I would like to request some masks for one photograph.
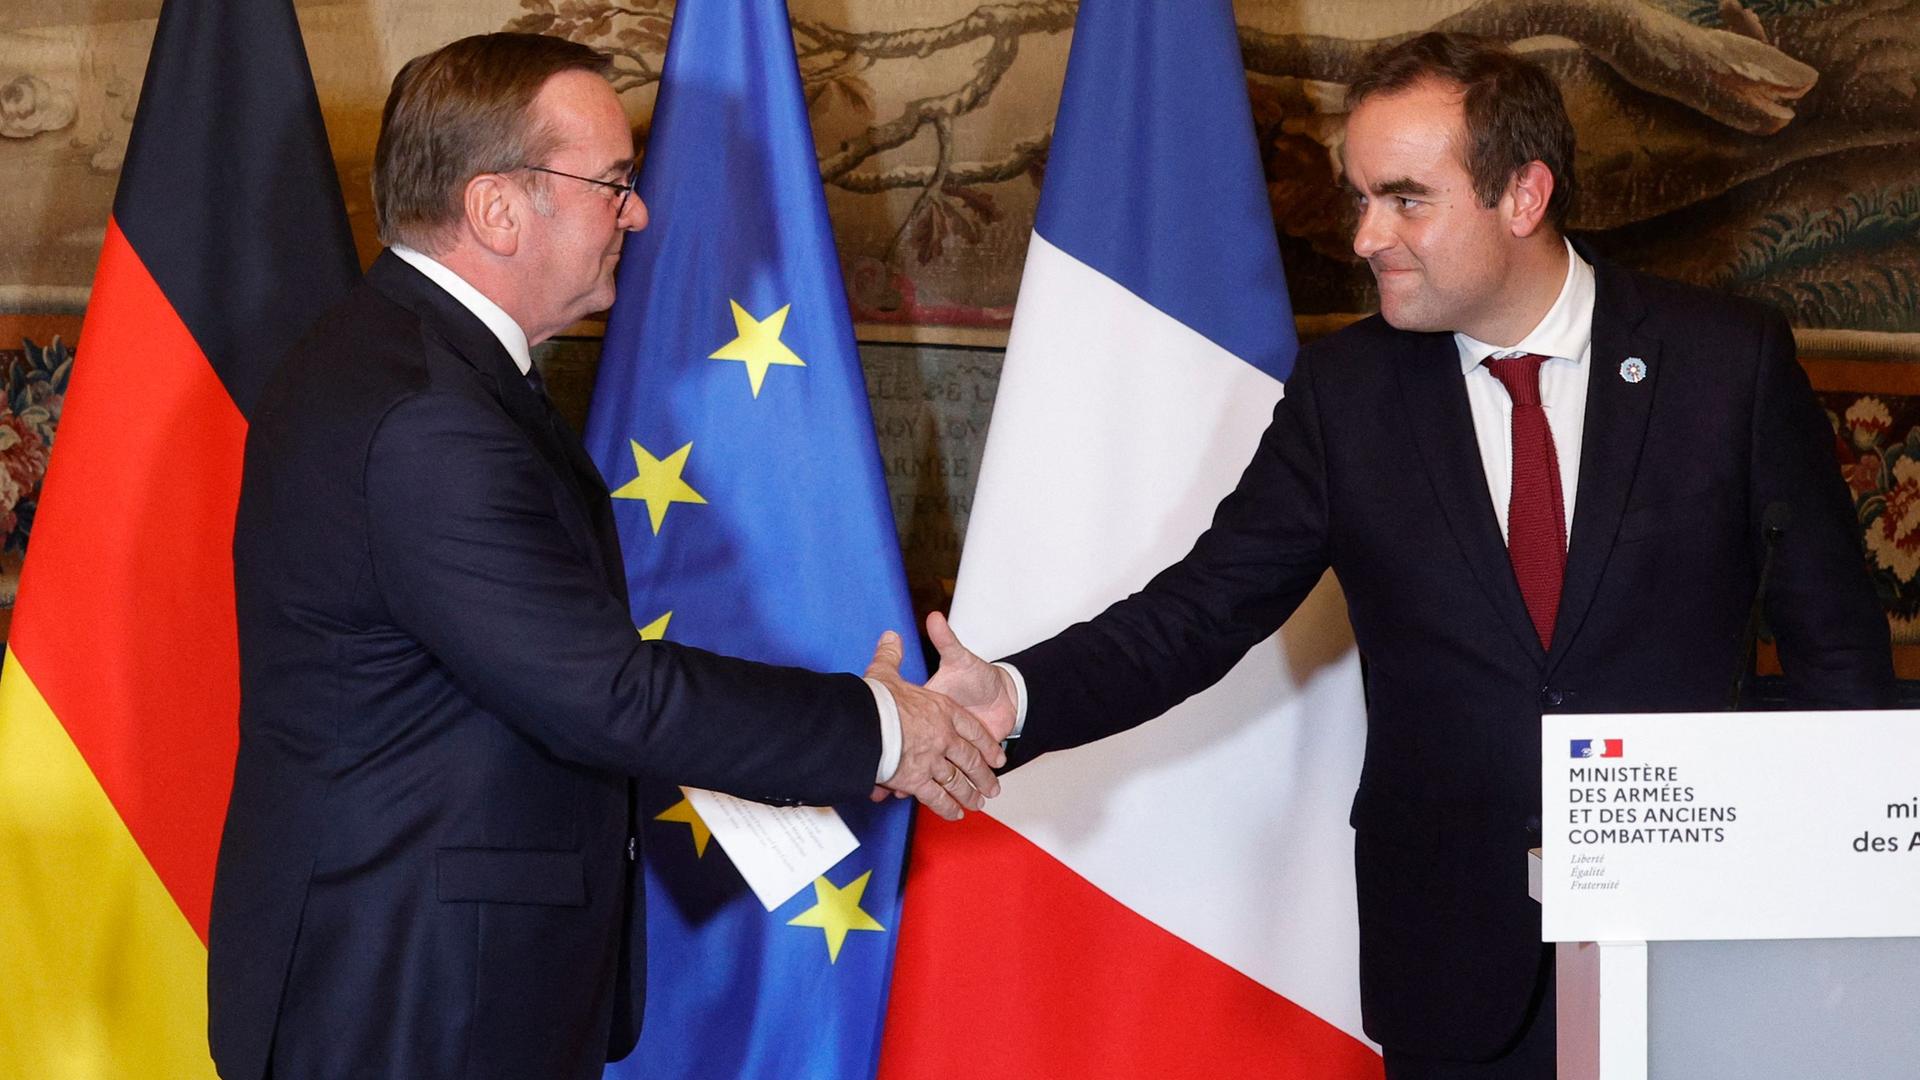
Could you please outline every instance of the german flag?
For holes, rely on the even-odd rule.
[[[356,261],[301,35],[289,0],[165,0],[22,577],[0,692],[0,1071],[26,1078],[213,1076],[206,1040],[205,943],[215,860],[237,743],[238,681],[231,547],[248,410],[277,359],[357,277]]]

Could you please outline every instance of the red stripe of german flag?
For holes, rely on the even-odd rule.
[[[237,741],[238,675],[230,546],[246,423],[163,293],[115,224],[110,222],[41,505],[13,625],[13,651],[203,942],[215,855]]]
[[[205,1044],[204,946],[215,858],[237,741],[238,680],[231,555],[247,409],[278,357],[354,279],[355,259],[299,29],[288,0],[169,0],[164,5],[23,574],[0,691],[0,950],[14,968],[0,984],[0,1057],[23,1076],[212,1075]]]

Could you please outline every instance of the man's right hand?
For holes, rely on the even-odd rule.
[[[901,795],[912,795],[942,817],[952,821],[963,817],[965,809],[980,810],[986,798],[998,794],[999,782],[991,770],[1005,763],[1005,755],[997,739],[968,711],[940,693],[904,680],[898,670],[904,644],[898,635],[890,631],[881,636],[865,676],[882,682],[892,694],[899,713],[901,733],[900,761],[895,773],[880,786]]]
[[[984,660],[960,642],[942,613],[935,611],[928,615],[926,625],[929,637],[941,656],[938,669],[926,687],[945,695],[971,713],[997,741],[1006,739],[1016,723],[1018,706],[1013,678],[1000,667]]]

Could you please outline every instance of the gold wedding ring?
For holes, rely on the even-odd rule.
[[[936,783],[943,787],[951,783],[957,777],[958,773],[957,768],[950,768],[949,775],[942,779],[937,779]]]

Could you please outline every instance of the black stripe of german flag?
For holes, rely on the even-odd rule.
[[[319,303],[337,298],[358,272],[340,192],[298,24],[284,0],[169,0],[163,9],[114,206],[114,218],[245,416],[272,365],[309,325]]]

